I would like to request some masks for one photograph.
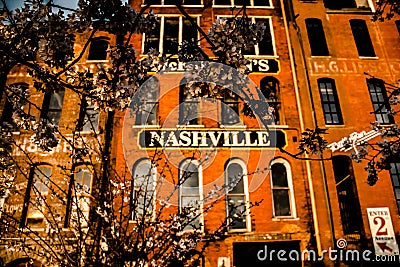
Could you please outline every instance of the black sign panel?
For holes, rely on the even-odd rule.
[[[143,129],[139,134],[139,146],[144,149],[159,148],[173,148],[177,149],[194,148],[254,148],[258,149],[282,147],[286,146],[286,136],[284,131],[280,130],[269,131],[263,130],[233,130],[211,129]]]
[[[233,243],[233,267],[265,267],[267,266],[272,267],[302,267],[300,247],[300,241],[278,241],[276,242],[241,242]]]

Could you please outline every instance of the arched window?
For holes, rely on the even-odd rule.
[[[246,166],[241,160],[236,159],[232,159],[226,164],[225,169],[225,184],[227,192],[226,197],[226,203],[227,217],[228,227],[230,231],[236,231],[234,230],[245,231],[250,230],[250,223],[248,201],[249,201],[248,192],[248,186]]]
[[[329,53],[322,23],[323,22],[319,19],[313,18],[307,18],[305,21],[306,25],[309,42],[312,56],[329,56]]]
[[[138,98],[134,101],[137,101],[136,121],[136,125],[157,125],[158,121],[158,113],[159,87],[159,82],[157,78],[152,77],[146,81],[139,89],[137,93]]]
[[[65,93],[65,89],[60,89],[56,91],[50,94],[51,93],[45,93],[43,100],[41,114],[41,118],[46,120],[50,123],[56,126],[58,126],[60,121],[62,111],[64,95]]]
[[[320,94],[321,103],[324,115],[325,123],[327,125],[338,125],[343,124],[343,120],[339,101],[334,80],[329,78],[322,78],[317,80]]]
[[[271,164],[270,172],[271,180],[271,184],[273,207],[273,217],[288,217],[295,218],[296,216],[295,204],[294,197],[291,172],[289,163],[285,160],[281,159],[275,159]]]
[[[394,117],[390,115],[386,112],[391,109],[387,95],[386,89],[383,81],[379,79],[371,78],[373,79],[367,79],[367,84],[375,116],[378,123],[383,124],[394,124]]]
[[[102,37],[98,37],[100,38],[94,38],[91,42],[89,51],[88,60],[106,60],[107,58],[107,51],[109,44],[108,38]]]
[[[74,171],[74,189],[71,197],[72,207],[71,218],[74,223],[79,225],[82,227],[87,227],[88,225],[90,209],[90,196],[92,192],[92,173],[87,167],[83,166],[77,166]]]
[[[132,220],[141,220],[145,215],[145,218],[152,219],[153,215],[155,202],[156,176],[156,170],[149,159],[140,159],[133,167],[132,173],[133,179],[133,194],[131,206],[132,212]]]
[[[220,104],[222,105],[221,112],[222,112],[221,116],[221,120],[222,124],[226,125],[230,125],[240,123],[239,110],[239,99],[237,95],[233,92],[228,89],[224,91],[224,98],[222,103]]]
[[[44,227],[44,221],[46,210],[46,199],[49,191],[51,175],[51,166],[42,164],[40,165],[36,165],[32,167],[29,173],[28,182],[25,195],[24,204],[21,217],[21,228],[25,227],[26,225],[32,228],[40,228]]]
[[[184,211],[188,212],[187,223],[184,229],[187,230],[201,230],[202,226],[202,205],[201,203],[202,199],[201,195],[202,181],[201,167],[200,167],[198,162],[193,160],[188,159],[183,162],[180,166],[179,171],[179,181],[180,185],[179,192],[179,205],[181,213],[185,208],[190,208]],[[189,211],[192,207],[196,211]]]
[[[279,80],[274,77],[270,76],[265,76],[260,82],[260,89],[263,95],[268,103],[269,107],[269,113],[271,118],[271,122],[275,124],[281,124],[280,117],[280,106],[279,95],[280,91],[279,84]]]
[[[182,125],[187,125],[185,124],[193,125],[197,125],[199,122],[198,114],[199,102],[198,98],[195,97],[190,93],[189,88],[186,87],[186,79],[183,79],[180,84],[180,96],[179,117],[179,124]]]

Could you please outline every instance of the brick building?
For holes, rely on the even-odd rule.
[[[372,244],[372,235],[376,230],[369,220],[371,213],[366,209],[383,207],[389,209],[391,218],[384,221],[388,225],[393,224],[394,234],[399,241],[399,211],[397,190],[399,164],[395,159],[391,166],[391,170],[382,172],[376,185],[371,187],[367,183],[366,162],[356,163],[350,159],[351,149],[340,149],[338,143],[342,138],[364,132],[369,139],[374,138],[369,122],[376,121],[383,125],[393,124],[397,118],[387,115],[389,91],[385,90],[384,82],[396,84],[400,76],[399,67],[400,46],[399,29],[399,17],[381,22],[371,22],[371,15],[375,10],[373,1],[325,1],[290,1],[287,6],[291,28],[291,38],[294,50],[302,106],[306,115],[304,119],[306,127],[316,127],[327,128],[329,133],[327,137],[332,153],[332,160],[311,164],[315,192],[321,197],[316,204],[318,215],[320,240],[323,247],[333,245],[336,240],[344,238],[348,244],[347,249],[369,249],[380,255],[383,251]],[[372,141],[379,140],[376,136]],[[362,133],[358,138],[363,138]]]
[[[241,177],[231,191],[219,198],[214,207],[195,221],[194,227],[201,225],[203,231],[213,230],[227,218],[240,214],[238,221],[231,221],[224,240],[213,242],[207,249],[202,262],[203,266],[281,266],[314,265],[307,261],[281,261],[274,255],[267,257],[267,252],[274,250],[295,251],[294,258],[307,248],[320,252],[336,245],[336,239],[345,238],[350,248],[365,249],[373,247],[366,208],[388,207],[397,239],[400,231],[398,204],[400,200],[395,193],[398,189],[399,165],[394,163],[390,174],[385,174],[375,187],[367,186],[364,166],[350,161],[348,152],[333,152],[333,161],[304,161],[295,159],[282,151],[265,146],[251,147],[257,141],[251,136],[258,135],[257,144],[261,144],[264,129],[257,119],[243,115],[244,102],[233,93],[215,101],[194,99],[185,91],[182,65],[176,57],[164,74],[156,76],[143,86],[144,90],[138,96],[141,108],[131,117],[122,112],[116,112],[111,161],[121,173],[127,169],[135,176],[152,167],[154,174],[166,172],[161,166],[168,166],[170,175],[165,178],[173,185],[172,180],[181,177],[183,171],[190,170],[189,182],[179,187],[171,199],[172,206],[178,210],[193,201],[203,199],[215,185],[219,186],[230,183],[230,177]],[[274,110],[274,121],[268,129],[284,136],[286,151],[296,154],[302,131],[317,126],[329,129],[329,142],[337,142],[354,132],[368,131],[369,122],[375,119],[382,123],[391,124],[395,119],[383,114],[369,114],[386,97],[381,80],[393,82],[399,78],[400,66],[399,53],[398,19],[375,24],[369,20],[374,8],[370,1],[305,1],[251,0],[246,10],[249,20],[266,24],[265,40],[245,54],[251,61],[251,79]],[[48,180],[60,187],[59,191],[70,192],[64,171],[57,166],[65,166],[86,189],[78,193],[84,197],[90,194],[99,178],[100,162],[96,163],[98,155],[91,155],[86,160],[94,162],[94,168],[88,168],[83,162],[73,163],[69,155],[68,144],[79,131],[78,140],[104,143],[103,130],[107,119],[104,113],[98,114],[76,94],[67,89],[50,96],[34,91],[32,79],[23,68],[16,66],[8,77],[7,84],[18,84],[29,88],[34,103],[41,107],[42,113],[33,108],[32,114],[50,119],[59,126],[63,138],[58,148],[52,153],[39,153],[37,147],[29,142],[29,135],[21,131],[14,134],[23,148],[33,156],[33,168],[26,167],[18,177],[17,183],[21,185],[21,195],[5,199],[4,211],[21,213],[20,224],[43,230],[46,226],[45,215],[29,205],[35,195],[30,187],[42,188],[47,201],[57,190],[53,185],[49,194]],[[166,54],[176,54],[178,44],[185,40],[195,39],[208,55],[212,56],[207,43],[185,18],[179,9],[166,0],[152,1],[151,7],[158,16],[160,24],[152,33],[133,37],[133,46],[143,55],[152,47]],[[231,0],[214,0],[208,4],[199,0],[183,1],[183,7],[206,33],[215,20],[222,17],[228,18],[235,14],[230,7],[241,3]],[[98,63],[107,63],[106,49],[115,43],[115,37],[99,32],[78,64],[78,68],[95,70]],[[65,203],[55,203],[62,219],[60,223],[65,228],[74,217],[73,207],[65,209]],[[157,151],[154,147],[161,143],[171,147],[161,150],[160,159],[167,164],[151,167],[150,160]],[[10,122],[12,114],[8,102],[2,97],[2,121]],[[74,49],[77,54],[88,36],[78,36]],[[139,0],[129,3],[137,10],[145,4]],[[325,255],[325,266],[333,266],[340,263],[329,260]],[[226,144],[212,143],[219,136],[223,136]],[[161,197],[169,192],[168,186],[156,193]],[[26,156],[17,149],[16,154],[22,163]],[[250,209],[250,202],[263,201]],[[362,73],[366,72],[380,79],[369,78]],[[162,132],[175,140],[163,139]],[[360,110],[359,115],[353,116],[353,110]],[[206,203],[198,208],[201,215]],[[88,197],[83,203],[91,205]],[[87,206],[85,216],[90,216]]]

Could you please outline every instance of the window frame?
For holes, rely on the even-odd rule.
[[[256,23],[256,20],[259,19],[267,20],[270,22],[268,23],[271,37],[271,41],[273,53],[272,55],[264,54],[259,55],[261,54],[259,52],[259,48],[258,44],[254,45],[254,54],[244,54],[245,59],[246,58],[255,58],[253,59],[262,58],[275,58],[279,57],[277,54],[277,50],[276,45],[275,36],[273,28],[273,21],[272,23],[273,16],[264,16],[256,15],[250,16],[249,14],[248,18],[251,19],[251,23]],[[217,15],[217,19],[228,18],[232,18],[235,16],[229,15]]]
[[[248,180],[247,167],[245,163],[240,159],[236,158],[233,158],[228,160],[225,164],[224,171],[224,185],[226,186],[229,182],[228,169],[230,164],[238,164],[242,169],[243,173],[241,179],[243,183],[243,193],[230,193],[226,187],[225,206],[228,229],[228,232],[232,233],[239,232],[251,232],[251,224],[250,207],[249,203],[250,199],[249,197]],[[229,200],[228,200],[230,196],[243,196],[244,198],[246,212],[245,210],[246,228],[234,229],[229,226],[230,222],[229,217],[230,217],[229,210]]]
[[[270,181],[271,193],[272,211],[272,215],[273,219],[297,219],[297,213],[293,184],[293,178],[292,174],[291,167],[288,161],[282,158],[276,158],[271,161],[269,170],[270,172]],[[274,196],[273,191],[275,189],[284,189],[288,190],[289,202],[291,215],[276,215],[274,200]],[[288,187],[275,187],[273,184],[273,177],[272,166],[275,164],[281,164],[285,167],[286,171],[286,175]]]
[[[249,0],[250,4],[245,6],[247,7],[245,8],[258,8],[273,9],[274,7],[272,1],[273,0],[267,0],[269,1],[269,5],[263,5],[257,6],[259,5],[254,5],[254,0]],[[213,7],[218,8],[224,8],[236,6],[243,6],[241,5],[235,5],[235,0],[230,0],[231,4],[232,5],[221,5],[215,4],[215,0],[213,0]]]
[[[149,177],[151,177],[152,178],[153,190],[151,198],[151,214],[147,214],[145,215],[149,215],[150,219],[154,221],[156,214],[156,201],[157,171],[156,167],[152,163],[150,159],[146,158],[142,158],[137,160],[134,164],[132,168],[132,185],[131,202],[134,201],[135,197],[136,188],[138,188],[138,187],[135,183],[135,173],[137,168],[142,164],[149,164],[150,166],[150,173]],[[130,213],[129,220],[130,223],[134,223],[143,218],[143,214],[139,214],[135,214],[132,208],[133,203],[131,203]],[[136,215],[137,217],[138,218],[133,217]]]
[[[180,14],[156,14],[158,15],[156,16],[160,18],[159,24],[160,22],[160,27],[159,40],[158,49],[156,48],[157,51],[161,54],[163,54],[164,50],[164,34],[165,22],[165,18],[174,18],[178,17],[179,19],[178,40],[178,46],[182,43],[183,39],[183,30],[182,32],[183,26],[184,16]],[[145,55],[146,32],[142,34],[142,39],[141,52],[142,56],[146,56]],[[192,14],[190,15],[193,19],[197,20],[197,24],[200,25],[200,20],[201,14]],[[200,38],[199,33],[196,28],[197,36],[197,42],[199,46],[200,44]],[[165,54],[168,55],[170,54]]]
[[[375,120],[381,125],[390,125],[395,123],[394,117],[390,115],[386,114],[386,112],[381,112],[384,110],[390,110],[391,108],[388,98],[386,88],[383,81],[379,79],[373,78],[368,78],[367,80],[366,78],[367,84],[367,86],[371,102],[373,109],[373,113],[375,116]],[[383,101],[374,101],[372,93],[373,93],[377,95],[376,97],[379,100],[380,97],[378,96],[376,90],[377,86],[379,88],[380,85],[381,87],[380,95],[382,99],[383,97]],[[379,113],[376,113],[375,109],[375,105],[379,105],[378,106]],[[383,122],[379,122],[378,116],[382,117]],[[376,92],[371,92],[371,86],[373,86],[375,91]],[[385,117],[387,118],[387,122],[385,122]],[[384,106],[384,108],[381,107]]]
[[[323,25],[322,20],[317,18],[306,18],[305,21],[308,39],[311,53],[311,56],[319,56],[317,57],[326,56],[330,56],[329,50]]]
[[[344,123],[343,117],[337,92],[335,80],[331,78],[318,78],[317,82],[320,98],[322,111],[323,111],[325,125],[343,125]],[[327,83],[331,84],[331,89],[332,93],[328,94],[329,90],[326,85],[329,84]],[[328,114],[333,122],[329,123],[328,124],[327,118]],[[334,122],[333,117],[334,114],[336,114],[338,122]],[[336,112],[332,111],[331,105],[335,105]],[[322,82],[325,86],[324,91],[323,93],[323,89],[321,86]],[[330,100],[330,95],[332,95],[333,99],[333,101]],[[329,109],[329,110],[326,109],[326,105],[328,105]],[[324,95],[326,96],[327,100],[324,100]]]
[[[200,227],[200,229],[196,229],[188,225],[185,227],[190,227],[190,229],[184,229],[183,232],[187,232],[196,231],[204,232],[204,218],[203,191],[203,175],[201,163],[197,160],[189,159],[191,158],[186,158],[180,163],[179,168],[179,189],[178,196],[179,194],[178,203],[179,212],[181,212],[182,208],[183,208],[182,203],[182,197],[192,197],[190,196],[196,197],[198,196],[199,200],[199,208],[198,206],[199,212],[198,219]],[[182,194],[182,189],[184,182],[182,184],[181,180],[182,181],[181,177],[185,170],[184,168],[188,164],[193,164],[197,167],[198,181],[198,195],[197,194]]]

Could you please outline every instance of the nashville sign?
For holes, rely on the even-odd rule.
[[[274,149],[278,147],[284,147],[286,144],[286,136],[284,131],[280,130],[269,131],[263,130],[233,130],[211,129],[145,129],[140,131],[138,140],[140,148],[146,149],[157,148],[173,148],[177,149],[188,148],[259,148],[257,149],[266,148]]]

